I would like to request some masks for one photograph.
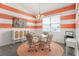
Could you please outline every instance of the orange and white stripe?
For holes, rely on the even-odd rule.
[[[28,16],[27,16],[20,14],[7,10],[3,9],[0,9],[0,13],[9,15],[17,17],[21,17],[22,18],[35,20],[35,18]]]
[[[1,23],[0,24],[0,28],[12,28],[12,25],[11,24]]]
[[[48,13],[42,13],[42,15],[46,15],[44,16],[55,14],[60,13],[71,10],[75,9],[75,4],[74,4],[67,6],[56,10],[47,12]]]
[[[61,28],[75,28],[75,24],[63,24],[62,23]]]
[[[75,28],[75,14],[71,14],[69,15],[61,16],[61,20],[62,20],[61,24],[61,28]]]
[[[35,17],[33,16],[35,15],[30,14],[18,9],[7,5],[5,4],[0,3],[0,8],[3,9],[11,11],[17,13],[27,16]]]
[[[13,16],[7,15],[7,14],[0,14],[0,17],[1,18],[0,20],[1,22],[6,24],[8,22],[8,24],[12,24],[12,18]],[[36,26],[35,23],[39,25],[40,24],[41,20],[38,20],[38,21],[37,20],[27,20],[27,19],[24,19],[24,20],[26,20],[26,24],[27,24],[27,26]],[[6,21],[8,21],[6,22]],[[22,19],[23,19],[23,18]]]
[[[14,16],[26,20],[26,22],[28,26],[26,26],[26,28],[38,28],[39,29],[39,28],[42,28],[42,20],[38,20],[34,18],[34,16],[30,14],[28,14],[28,13],[24,12],[15,8],[10,6],[9,5],[7,6],[6,4],[0,4],[1,7],[0,7],[1,9],[0,9],[0,19],[3,24],[5,23],[5,24],[11,24],[11,23],[9,23],[9,21],[8,20],[12,20],[12,18]],[[55,15],[55,14],[59,14],[61,19],[61,28],[69,28],[69,27],[71,28],[76,28],[74,27],[75,26],[75,22],[74,21],[75,20],[75,4],[70,5],[53,11],[50,11],[46,13],[43,13],[43,15],[48,16],[48,15]],[[6,21],[4,21],[6,19]],[[71,24],[73,24],[72,26]],[[69,27],[67,27],[69,25]],[[7,21],[7,22],[6,21]],[[1,23],[0,23],[1,24]],[[71,27],[70,27],[71,26]]]
[[[12,20],[4,19],[0,18],[0,24],[3,23],[8,24],[12,24]]]
[[[12,25],[12,19],[13,17],[17,17],[21,19],[26,20],[27,25],[26,28],[32,28],[30,29],[34,28],[32,29],[37,28],[39,28],[37,29],[41,28],[41,25],[35,25],[42,22],[42,20],[40,21],[41,20],[36,20],[33,15],[27,13],[17,9],[8,5],[4,4],[0,4],[1,8],[0,6],[1,10],[0,8],[0,27],[2,28],[11,28],[10,25]],[[6,27],[5,25],[6,23]],[[2,26],[3,25],[5,26]],[[8,26],[9,26],[10,27],[8,27]]]
[[[74,29],[75,27],[75,14],[76,16],[75,7],[77,5],[73,4],[68,6],[67,6],[56,10],[47,12],[48,13],[46,13],[41,14],[47,16],[50,15],[58,15],[56,14],[60,15],[61,21],[61,28],[70,28]]]
[[[75,18],[75,14],[71,14],[67,15],[61,16],[61,20],[74,20]]]

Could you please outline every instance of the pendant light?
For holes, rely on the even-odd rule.
[[[38,12],[38,15],[35,17],[40,20],[45,16],[43,15],[41,15],[40,6],[40,2],[38,6],[39,7],[38,10],[39,14]]]

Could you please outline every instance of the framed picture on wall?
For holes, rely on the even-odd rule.
[[[24,19],[16,18],[18,17],[13,17],[12,27],[17,28],[25,28],[26,26],[26,21]]]

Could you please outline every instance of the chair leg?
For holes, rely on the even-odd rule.
[[[29,48],[28,52],[32,52],[31,51],[32,46],[30,45],[29,44]]]
[[[48,45],[49,47],[49,51],[51,51],[50,44]]]

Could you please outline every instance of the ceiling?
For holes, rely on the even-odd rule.
[[[66,6],[73,4],[74,3],[4,3],[8,5],[16,8],[22,10],[26,12],[34,15],[38,15],[40,13],[38,12],[43,13],[53,10],[54,10],[65,7]]]

